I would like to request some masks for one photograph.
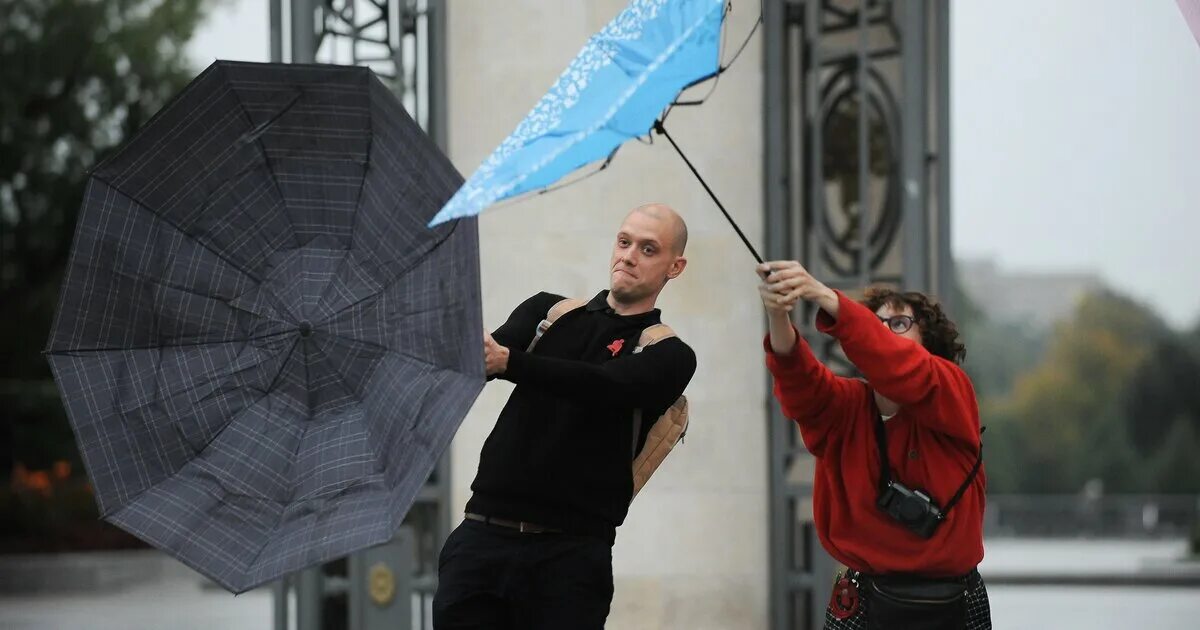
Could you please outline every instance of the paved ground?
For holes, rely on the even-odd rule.
[[[0,597],[0,628],[10,630],[270,630],[272,626],[272,593],[268,590],[252,591],[235,597],[224,591],[201,587],[199,578],[171,576],[107,594],[58,595],[51,593]]]
[[[1013,630],[1062,628],[1096,630],[1194,630],[1200,627],[1200,590],[1176,588],[1102,587],[1083,587],[1079,588],[1003,586],[989,589],[994,627],[998,630]]]
[[[265,588],[235,597],[219,589],[202,587],[200,577],[181,566],[173,570],[163,570],[158,578],[104,593],[40,593],[0,596],[0,630],[272,630],[272,593]],[[1200,627],[1200,589],[1183,588],[1016,586],[989,587],[996,629],[1054,628],[1188,630]],[[1078,571],[1136,570],[1176,559],[1183,548],[1181,542],[988,540],[984,571],[1061,571],[1066,566]]]

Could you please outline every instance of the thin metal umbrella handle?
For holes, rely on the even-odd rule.
[[[719,208],[755,259],[760,265],[764,262],[762,258],[709,186],[668,133],[660,120],[656,120],[654,126],[655,131],[667,138],[667,139]]]

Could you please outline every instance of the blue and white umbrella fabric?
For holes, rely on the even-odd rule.
[[[533,110],[481,165],[432,220],[430,225],[477,214],[495,202],[550,186],[576,169],[611,156],[624,141],[649,134],[660,114],[673,103],[682,90],[719,73],[721,40],[726,0],[633,0],[620,14],[590,40]]]

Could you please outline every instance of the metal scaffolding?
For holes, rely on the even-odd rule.
[[[445,36],[445,0],[276,0],[270,0],[270,35],[272,60],[296,63],[325,63],[367,66],[391,85],[409,113],[439,145],[444,147],[445,133]]]

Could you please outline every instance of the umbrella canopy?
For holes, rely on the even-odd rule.
[[[88,185],[47,353],[103,517],[174,556],[232,591],[240,592],[293,571],[389,540],[484,384],[477,228],[473,219],[427,229],[428,221],[461,183],[461,177],[383,84],[366,68],[216,62],[200,75],[121,150],[94,171]]]
[[[1200,0],[1177,0],[1177,3],[1195,39],[1200,43]]]
[[[432,224],[476,214],[497,201],[549,186],[579,167],[610,156],[626,140],[648,134],[658,116],[686,87],[718,73],[725,0],[634,0],[600,32],[593,36],[550,90],[510,136],[493,152],[435,217]]]

